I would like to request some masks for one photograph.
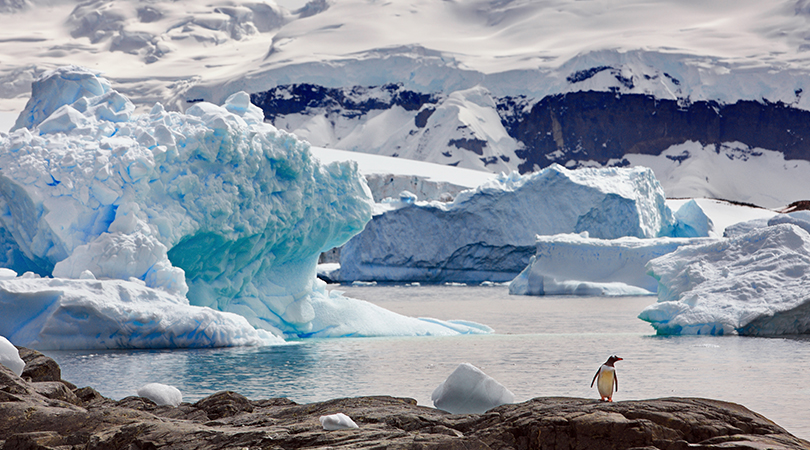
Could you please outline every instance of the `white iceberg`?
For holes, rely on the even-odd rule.
[[[802,228],[806,231],[810,232],[810,211],[802,210],[782,214],[778,214],[772,217],[756,219],[737,223],[727,228],[724,234],[727,237],[737,237],[756,229],[783,223],[788,223],[793,224]]]
[[[658,281],[647,274],[646,264],[651,260],[674,251],[681,246],[716,241],[712,238],[673,238],[667,237],[643,239],[628,237],[610,240],[591,238],[585,233],[548,236],[537,236],[536,251],[529,264],[509,285],[509,293],[515,295],[587,295],[596,296],[635,295],[652,295],[657,291]]]
[[[763,228],[759,228],[739,236],[702,245],[686,246],[650,262],[647,269],[658,281],[658,302],[646,308],[640,313],[639,318],[648,322],[662,335],[690,334],[695,335],[753,335],[760,336],[810,333],[810,294],[806,291],[810,280],[810,233],[793,224],[777,224]]]
[[[138,396],[146,398],[152,401],[159,406],[167,405],[176,407],[179,406],[182,401],[182,393],[176,387],[158,383],[150,383],[139,388],[137,392]]]
[[[672,235],[675,229],[675,218],[666,204],[663,191],[650,170],[645,168],[618,168],[569,170],[555,164],[534,174],[501,176],[471,190],[460,192],[452,203],[407,201],[399,200],[381,206],[389,208],[374,216],[362,232],[350,240],[341,250],[340,280],[349,282],[358,280],[395,281],[460,282],[509,281],[524,269],[535,250],[536,235],[587,232],[595,238],[612,239],[627,236],[646,238]]]
[[[321,416],[319,420],[324,430],[330,431],[346,429],[359,428],[357,424],[348,416],[342,413],[336,413],[336,414]]]
[[[254,329],[243,316],[190,305],[185,298],[145,286],[142,281],[42,278],[29,273],[21,277],[0,281],[0,329],[12,342],[25,347],[54,350],[83,349],[215,347],[245,345],[280,344],[283,340],[266,331]]]
[[[384,317],[395,333],[439,334],[487,331],[487,327],[402,317],[367,303],[326,292],[315,273],[319,253],[340,245],[362,229],[371,216],[374,201],[354,162],[320,164],[310,153],[308,144],[263,122],[263,115],[243,91],[230,96],[222,107],[199,101],[182,113],[167,111],[158,103],[147,114],[135,115],[133,104],[96,73],[73,65],[48,72],[33,85],[33,93],[13,132],[0,139],[0,264],[18,273],[32,271],[47,278],[28,276],[5,280],[0,302],[17,320],[3,320],[0,332],[19,344],[43,348],[81,348],[211,346],[266,343],[271,335],[287,337],[390,334],[382,325],[367,325],[354,317]],[[28,291],[36,299],[37,309],[24,300]]]
[[[19,377],[22,373],[26,363],[20,358],[18,349],[4,336],[0,336],[0,364],[1,364],[12,371]]]
[[[436,408],[455,414],[483,413],[490,409],[500,405],[513,403],[515,398],[513,393],[505,387],[476,367],[468,363],[462,363],[453,371],[454,372],[433,391],[431,398]]]

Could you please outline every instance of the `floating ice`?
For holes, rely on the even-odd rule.
[[[336,414],[321,416],[319,420],[324,430],[330,431],[346,429],[359,428],[357,424],[348,416],[342,413],[336,413]]]
[[[22,373],[26,363],[20,358],[18,349],[7,339],[3,336],[0,336],[0,363],[12,371],[19,377]]]
[[[182,393],[176,387],[158,383],[150,383],[139,388],[137,392],[138,396],[146,398],[152,401],[159,406],[168,405],[176,407],[179,406],[182,401]]]
[[[1,330],[15,342],[42,348],[95,348],[245,345],[269,341],[264,329],[278,336],[386,335],[388,330],[353,319],[360,316],[382,318],[396,333],[438,334],[486,331],[486,327],[415,319],[384,312],[370,304],[327,293],[315,276],[318,254],[346,242],[370,220],[373,204],[368,188],[352,162],[321,164],[310,155],[308,144],[263,122],[263,115],[243,91],[230,96],[222,107],[200,101],[184,113],[168,112],[158,103],[146,114],[134,116],[132,104],[95,73],[72,65],[49,72],[33,84],[33,95],[13,131],[0,142],[0,243],[6,259],[0,263],[19,273],[31,271],[54,279],[35,279],[32,275],[4,281],[0,301],[16,320],[0,320]]]
[[[509,285],[509,293],[515,295],[629,295],[651,295],[657,291],[658,281],[647,274],[645,266],[650,260],[672,252],[681,246],[715,241],[711,238],[656,238],[642,239],[631,237],[608,240],[589,238],[587,233],[546,236],[537,236],[536,251],[529,264]]]
[[[658,302],[646,308],[640,313],[639,318],[648,322],[662,335],[685,334],[716,335],[735,334],[760,336],[810,333],[810,297],[807,293],[807,287],[810,282],[810,233],[793,224],[778,224],[764,228],[759,228],[742,235],[708,244],[682,247],[672,253],[653,260],[648,265],[649,272],[658,280]]]
[[[40,278],[28,273],[21,277],[0,282],[0,330],[12,341],[21,346],[51,350],[83,349],[210,347],[246,345],[278,344],[284,341],[263,330],[256,330],[245,318],[238,315],[190,305],[185,298],[159,290],[146,287],[142,281]]]
[[[624,169],[618,168],[569,170],[556,164],[534,174],[501,176],[474,189],[461,192],[452,203],[395,201],[381,206],[389,208],[373,218],[362,232],[350,240],[341,250],[340,281],[456,281],[460,282],[509,281],[525,268],[534,250],[535,236],[587,231],[593,238],[612,239],[624,236],[644,238],[672,235],[675,225],[673,214],[666,205],[663,191],[650,170],[643,168]]]
[[[695,200],[690,200],[680,207],[675,213],[676,224],[671,236],[680,237],[709,237],[714,230],[714,224]]]
[[[431,398],[436,408],[455,414],[483,413],[490,409],[500,405],[514,402],[514,394],[502,385],[476,367],[468,363],[462,363],[454,370],[452,374],[433,391]]]

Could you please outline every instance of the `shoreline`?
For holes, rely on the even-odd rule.
[[[343,398],[308,404],[299,404],[284,398],[250,400],[236,392],[222,391],[193,403],[182,403],[178,406],[159,406],[144,397],[127,397],[118,401],[107,399],[90,387],[77,387],[61,379],[61,370],[54,360],[36,351],[19,349],[26,366],[20,378],[4,367],[0,367],[0,448],[62,449],[67,448],[165,448],[169,449],[270,448],[422,448],[476,449],[499,448],[686,448],[694,444],[706,449],[782,448],[810,450],[810,442],[797,438],[770,420],[737,404],[715,400],[695,398],[667,398],[606,403],[593,399],[558,397],[538,397],[522,403],[498,406],[483,414],[454,415],[434,408],[416,405],[416,400],[386,396]],[[358,428],[326,431],[319,421],[320,416],[344,413],[357,423]]]

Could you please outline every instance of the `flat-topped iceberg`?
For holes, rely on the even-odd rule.
[[[698,335],[724,335],[733,334],[762,336],[789,334],[802,334],[810,332],[810,295],[806,289],[810,280],[810,234],[799,226],[785,223],[756,229],[735,237],[701,245],[682,247],[671,253],[651,261],[648,266],[649,271],[658,281],[658,302],[644,309],[638,317],[648,322],[662,335],[689,334]]]
[[[0,249],[0,265],[21,273],[31,271],[48,278],[38,279],[31,274],[7,281],[0,302],[3,311],[15,309],[15,321],[3,321],[0,333],[11,337],[16,344],[53,348],[242,345],[260,340],[246,330],[253,327],[284,337],[389,334],[382,326],[368,326],[353,318],[359,315],[386,315],[376,306],[326,292],[314,274],[319,253],[340,245],[362,229],[371,216],[373,204],[369,190],[353,162],[322,165],[310,154],[308,143],[263,122],[263,115],[243,91],[230,96],[222,107],[201,101],[183,113],[167,111],[158,103],[147,114],[135,115],[133,104],[94,72],[70,65],[47,73],[33,85],[33,95],[18,120],[14,131],[0,141]],[[394,333],[437,334],[483,331],[485,327],[425,321],[389,314],[386,324],[397,324]],[[102,299],[91,292],[108,288],[109,279],[141,283],[140,287],[117,282],[111,289],[117,292]],[[214,330],[208,323],[229,323],[231,328]],[[35,292],[36,302],[26,302],[26,292]],[[110,322],[93,334],[100,321]]]
[[[587,232],[595,238],[613,239],[625,236],[648,238],[673,235],[677,221],[666,205],[663,190],[651,171],[645,168],[614,168],[569,170],[556,164],[540,171],[526,175],[502,175],[474,189],[460,192],[452,203],[414,201],[413,196],[405,195],[388,205],[389,209],[373,217],[363,232],[351,239],[341,250],[340,280],[345,281],[365,280],[388,281],[456,281],[460,282],[509,281],[524,269],[535,250],[535,236]]]
[[[509,293],[515,295],[589,295],[594,296],[607,295],[652,295],[657,291],[658,281],[646,273],[646,264],[651,260],[672,252],[681,246],[715,241],[715,238],[674,238],[668,237],[641,239],[634,237],[624,237],[610,240],[591,238],[585,233],[536,237],[536,252],[526,269],[509,284]]]

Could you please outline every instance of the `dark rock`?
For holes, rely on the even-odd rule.
[[[29,381],[36,382],[57,381],[61,381],[61,369],[57,363],[51,358],[46,356],[38,351],[22,347],[18,347],[21,359],[26,363],[23,371],[21,377]]]
[[[247,398],[237,393],[229,391],[216,393],[197,402],[194,406],[206,412],[207,416],[212,420],[216,420],[225,417],[230,417],[243,412],[253,412],[253,406]]]
[[[267,91],[251,94],[251,102],[263,110],[265,119],[272,122],[276,117],[292,114],[311,114],[315,110],[337,113],[345,117],[356,117],[374,110],[386,110],[398,105],[407,111],[418,111],[426,104],[434,104],[438,102],[438,95],[421,93],[404,89],[402,84],[388,84],[381,86],[357,86],[350,88],[331,88],[305,83],[277,86]],[[419,117],[426,122],[433,110],[422,112]]]
[[[559,449],[810,449],[810,442],[796,438],[769,420],[736,404],[706,399],[674,398],[606,403],[595,400],[570,398],[538,398],[522,403],[497,407],[484,414],[453,415],[436,409],[418,406],[414,400],[381,396],[340,399],[301,405],[286,399],[249,400],[235,392],[220,392],[193,404],[183,403],[179,407],[159,406],[141,397],[129,397],[116,402],[99,396],[90,388],[77,389],[73,394],[85,406],[79,406],[43,395],[46,386],[67,386],[58,382],[30,383],[0,366],[0,449],[156,449],[217,449],[224,448],[303,449]],[[325,431],[317,419],[321,416],[340,412],[348,415],[360,426],[356,429]]]
[[[786,160],[810,160],[810,112],[781,102],[741,100],[729,105],[717,102],[663,99],[643,94],[621,94],[615,91],[580,91],[537,98],[522,96],[508,96],[493,98],[498,116],[507,133],[520,144],[515,153],[520,160],[519,171],[526,173],[557,163],[565,165],[570,161],[587,161],[620,166],[629,164],[624,155],[633,154],[659,155],[670,146],[692,141],[719,149],[724,143],[739,142],[751,152],[739,157],[758,156],[757,148],[781,152]],[[428,133],[432,130],[427,121],[447,94],[443,93],[421,93],[407,90],[400,84],[366,87],[331,88],[310,84],[279,85],[271,90],[250,95],[251,101],[264,110],[265,119],[283,128],[284,116],[296,114],[356,118],[377,110],[386,110],[397,106],[414,113],[414,133]],[[621,70],[607,66],[599,66],[572,73],[568,78],[569,83],[579,83],[607,70],[620,85],[633,90],[634,80],[623,76]],[[489,142],[463,132],[461,137],[449,141],[446,146],[435,150],[449,157],[455,147],[482,155]],[[492,164],[505,155],[491,155],[481,160],[486,164]],[[673,161],[682,161],[690,156],[686,154],[667,156]],[[676,85],[679,81],[664,73]]]
[[[690,141],[700,142],[704,145],[718,145],[729,142],[741,142],[752,148],[761,148],[783,152],[785,159],[810,159],[810,112],[781,103],[741,101],[731,104],[721,104],[711,101],[687,103],[638,94],[619,95],[609,92],[586,91],[548,96],[538,101],[526,112],[527,99],[499,99],[498,110],[508,134],[524,145],[516,153],[523,161],[519,167],[521,172],[531,172],[535,166],[542,168],[554,162],[564,164],[570,160],[592,160],[605,164],[610,160],[620,160],[627,154],[658,155],[670,146]]]
[[[60,381],[31,382],[31,385],[36,392],[41,395],[50,399],[59,400],[67,402],[76,405],[81,405],[82,401],[77,396],[68,386]]]

